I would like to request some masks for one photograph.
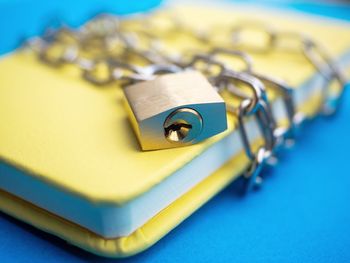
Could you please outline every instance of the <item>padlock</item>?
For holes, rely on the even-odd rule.
[[[189,145],[202,141],[226,130],[227,128],[226,106],[224,101],[214,88],[201,73],[193,70],[155,76],[153,80],[144,81],[128,86],[124,87],[125,100],[131,122],[138,139],[143,150],[152,150],[170,148]]]

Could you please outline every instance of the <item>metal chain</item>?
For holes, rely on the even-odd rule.
[[[253,52],[262,51],[267,52],[273,50],[282,50],[290,52],[294,52],[302,54],[325,79],[325,84],[322,88],[322,104],[319,111],[321,113],[328,116],[334,114],[338,109],[343,97],[345,87],[349,85],[343,73],[338,66],[332,59],[325,48],[310,37],[300,33],[292,31],[279,31],[261,23],[255,22],[257,23],[250,22],[252,23],[242,24],[232,29],[233,41],[233,45],[238,48],[248,48],[249,51]],[[244,43],[240,43],[241,37],[240,37],[245,31],[249,31],[251,30],[255,30],[265,35],[266,36],[266,40],[262,46],[257,47]],[[334,94],[330,88],[332,81],[337,81],[339,85],[338,91]],[[301,120],[304,117],[298,116]],[[288,43],[293,45],[285,45]]]
[[[205,32],[197,31],[175,19],[166,30],[156,29],[156,25],[148,18],[125,22],[112,15],[101,15],[88,22],[77,29],[65,27],[49,31],[40,38],[34,38],[28,41],[28,45],[37,53],[40,60],[54,67],[61,67],[65,65],[73,65],[81,69],[82,77],[86,80],[96,85],[101,86],[116,82],[123,85],[139,81],[153,80],[158,74],[173,73],[186,70],[198,70],[202,72],[219,92],[227,92],[232,96],[240,99],[239,107],[233,108],[228,106],[228,111],[235,114],[239,132],[246,155],[251,161],[245,175],[248,191],[262,182],[261,171],[264,165],[274,163],[276,159],[275,154],[281,147],[291,145],[294,141],[296,128],[305,117],[296,112],[293,95],[293,89],[283,81],[275,78],[257,73],[253,68],[253,59],[244,50],[251,52],[268,52],[275,49],[281,49],[302,53],[321,74],[326,80],[328,85],[323,88],[323,99],[322,112],[329,114],[334,113],[340,104],[346,81],[341,71],[322,47],[307,37],[295,32],[280,32],[262,24],[247,21],[241,24],[237,24],[230,29],[228,43],[231,48],[225,48],[212,42],[210,36],[210,29]],[[193,50],[187,58],[184,54],[170,54],[165,51],[164,39],[184,34],[199,41],[201,45],[207,47],[203,55]],[[283,100],[289,127],[279,127],[274,117],[272,109],[267,97],[266,88],[275,90]],[[254,151],[245,126],[245,119],[255,117],[264,141],[263,145]],[[250,29],[262,34],[265,39],[260,47],[242,42],[242,35]],[[244,69],[239,71],[230,68],[218,59],[218,55],[227,55],[241,60],[244,64]],[[328,87],[333,80],[337,80],[342,85],[336,94],[332,94]],[[283,46],[281,42],[292,40],[297,44],[290,47]],[[241,84],[249,87],[251,95],[248,95],[239,88]]]

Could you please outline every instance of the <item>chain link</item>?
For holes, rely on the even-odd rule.
[[[300,123],[306,117],[296,112],[294,100],[293,89],[281,80],[258,73],[253,68],[253,61],[247,52],[269,52],[273,50],[280,50],[301,53],[326,80],[326,84],[323,88],[323,102],[321,111],[328,115],[334,113],[340,104],[346,81],[341,71],[331,58],[325,49],[305,35],[295,32],[279,31],[260,23],[252,21],[247,21],[235,24],[226,33],[227,45],[218,45],[213,41],[211,35],[217,33],[214,27],[205,31],[194,30],[189,26],[184,24],[177,18],[168,19],[170,23],[166,29],[160,28],[150,17],[144,17],[132,20],[121,20],[111,15],[101,15],[91,20],[77,29],[65,27],[54,30],[48,30],[43,36],[30,39],[27,43],[30,48],[35,51],[41,61],[53,67],[61,67],[67,65],[73,65],[80,69],[83,78],[95,85],[102,86],[114,83],[121,85],[126,85],[134,82],[152,80],[159,74],[174,73],[186,70],[197,70],[202,72],[219,92],[227,92],[233,97],[240,99],[240,103],[238,107],[233,108],[228,105],[228,111],[235,114],[239,132],[246,156],[250,159],[251,163],[244,175],[247,183],[246,191],[262,183],[261,171],[265,164],[271,164],[275,163],[277,151],[283,146],[291,146],[295,139],[295,131]],[[169,54],[166,50],[165,39],[186,35],[198,42],[201,48],[205,47],[205,52],[198,52],[199,47],[188,48],[189,55],[185,56],[186,52]],[[282,127],[278,125],[267,97],[266,88],[274,90],[283,100],[288,122],[288,127]],[[257,122],[264,141],[263,145],[254,151],[245,126],[246,118],[255,118]],[[218,57],[222,55],[241,60],[245,66],[240,70],[230,68]],[[252,31],[259,34],[263,39],[258,46],[251,42],[245,42],[243,35]],[[335,94],[328,88],[333,80],[339,81],[340,87]],[[249,87],[249,95],[239,87],[243,84]]]

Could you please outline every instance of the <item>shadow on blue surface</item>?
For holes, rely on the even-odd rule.
[[[26,238],[32,239],[39,243],[45,243],[40,246],[49,246],[52,251],[57,255],[66,254],[66,259],[74,260],[78,260],[93,262],[155,262],[155,257],[162,246],[162,242],[168,242],[167,239],[173,239],[172,235],[176,235],[176,230],[162,239],[162,241],[156,244],[147,250],[137,255],[127,258],[118,259],[106,258],[94,255],[79,248],[78,248],[55,236],[42,231],[10,216],[0,212],[0,225],[8,225],[10,230],[13,227],[18,228],[14,231],[21,232],[25,232],[20,235],[26,235]],[[217,202],[214,200],[223,195],[231,199],[233,205],[242,198],[241,191],[241,182],[237,181],[233,183],[217,197],[213,199],[207,204],[194,214],[177,228],[181,231],[181,227],[186,227],[186,223],[190,225],[192,220],[200,220],[201,213],[210,213],[210,203]],[[10,262],[16,262],[16,258],[14,256]],[[57,261],[58,262],[62,262],[62,256]],[[42,258],[40,262],[44,262],[46,258]],[[50,262],[57,262],[51,259],[50,258]],[[38,251],[33,254],[40,253],[40,251]],[[158,262],[162,262],[160,257]],[[1,244],[0,246],[0,252],[1,250]]]

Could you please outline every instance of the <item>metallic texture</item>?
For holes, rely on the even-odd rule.
[[[202,118],[198,112],[192,109],[188,108],[180,108],[171,113],[167,118],[164,123],[164,134],[167,140],[174,143],[179,142],[184,142],[182,143],[190,142],[200,135],[203,127],[203,122]]]
[[[129,115],[141,146],[143,150],[152,150],[177,147],[196,143],[227,130],[226,108],[224,100],[221,97],[202,74],[196,71],[183,71],[181,72],[155,76],[153,80],[142,81],[124,88],[124,93],[129,111]]]

